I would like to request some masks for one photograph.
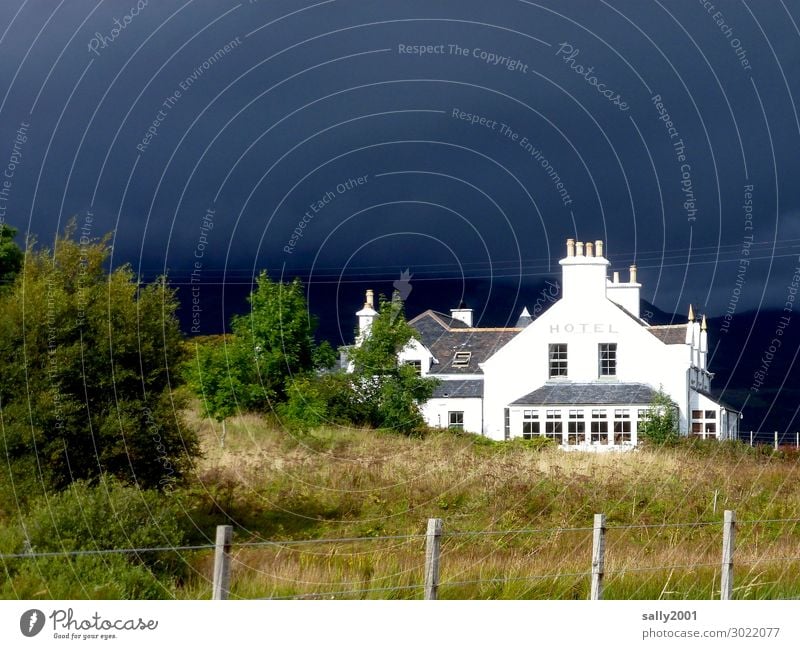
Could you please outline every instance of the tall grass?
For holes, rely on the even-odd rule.
[[[734,508],[741,523],[737,539],[735,596],[749,598],[800,596],[800,530],[795,522],[781,520],[800,517],[800,489],[796,488],[798,460],[793,452],[767,453],[736,444],[690,443],[623,454],[570,453],[518,443],[492,443],[474,436],[440,432],[418,439],[381,431],[328,428],[295,438],[267,419],[249,415],[228,421],[225,448],[220,447],[218,425],[189,414],[204,441],[205,456],[194,473],[192,522],[211,538],[214,524],[233,522],[236,541],[284,540],[417,535],[409,538],[279,546],[236,547],[232,591],[234,597],[293,597],[420,598],[425,524],[428,516],[445,519],[441,598],[587,598],[592,535],[589,529],[595,512],[605,512],[608,521],[607,598],[718,598],[722,510]],[[194,577],[175,592],[177,597],[208,597],[212,558],[208,552],[193,559]],[[479,532],[525,529],[521,532],[483,534]]]

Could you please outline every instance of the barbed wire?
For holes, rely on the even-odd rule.
[[[756,519],[752,520],[736,521],[736,525],[755,524],[766,523],[791,522],[800,523],[800,518],[781,518],[777,519]]]
[[[170,546],[160,547],[134,548],[116,548],[89,550],[56,551],[42,552],[28,552],[0,554],[0,560],[28,558],[66,557],[96,555],[121,554],[135,554],[151,552],[170,552],[209,549],[217,547],[212,544],[204,544],[202,545]]]
[[[302,593],[294,595],[282,596],[274,597],[256,598],[258,600],[278,600],[301,599],[319,597],[330,597],[338,595],[359,594],[379,592],[419,589],[424,589],[424,584],[416,584],[412,585],[405,585],[381,587],[362,589],[358,589],[309,593]]]
[[[548,579],[575,577],[590,577],[591,571],[582,571],[584,572],[566,573],[555,573],[540,575],[532,575],[512,577],[506,577],[490,578],[470,580],[444,581],[439,583],[439,587],[467,585],[485,583],[498,583],[541,580]]]
[[[242,542],[231,544],[231,547],[287,546],[294,545],[331,544],[383,540],[403,540],[425,538],[426,534],[418,534],[397,535],[381,536],[353,537],[288,540],[269,540]]]
[[[654,572],[666,570],[679,570],[692,569],[702,567],[720,567],[720,561],[716,561],[714,562],[707,562],[690,564],[650,566],[634,568],[606,569],[604,573],[606,576],[623,574],[630,572]]]
[[[588,531],[592,531],[594,527],[580,527],[568,528],[552,527],[550,528],[522,528],[506,530],[467,530],[450,532],[446,531],[442,531],[442,537],[457,537],[487,535],[498,535],[517,534],[532,533],[561,532]]]
[[[743,566],[754,566],[758,565],[762,563],[780,561],[800,561],[800,556],[796,556],[794,557],[770,557],[761,559],[757,559],[752,561],[742,561],[734,560],[734,565]]]
[[[169,552],[214,549],[217,545],[209,543],[194,545],[128,548],[116,548],[36,552],[0,553],[0,560],[31,558],[61,557],[115,554],[113,553],[130,554],[153,552]],[[230,548],[303,546],[307,545],[424,539],[428,535],[424,533],[377,536],[363,536],[328,538],[244,541],[231,543]],[[444,531],[440,534],[442,538],[452,537],[457,538],[483,536],[498,536],[545,533],[587,532],[594,531],[592,526],[584,527],[562,527],[518,528],[503,530],[466,530]],[[722,525],[721,521],[701,521],[690,523],[664,523],[617,525],[605,525],[606,532],[618,530],[686,528],[708,527]],[[775,523],[800,523],[800,518],[773,518],[769,519],[753,519],[737,521],[737,525],[749,525]]]

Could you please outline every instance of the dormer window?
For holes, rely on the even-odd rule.
[[[471,358],[471,352],[459,351],[454,354],[452,365],[454,367],[466,367],[469,365]]]

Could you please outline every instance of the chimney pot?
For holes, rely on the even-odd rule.
[[[593,246],[592,242],[586,242],[585,247],[586,253],[586,257],[593,257],[594,255],[593,250]]]
[[[567,239],[567,256],[570,257],[574,257],[575,255],[575,240],[570,238],[571,239]]]
[[[369,307],[374,309],[374,291],[371,289],[366,290],[365,307]]]
[[[580,241],[576,242],[576,256],[584,256],[584,243]]]
[[[603,257],[603,242],[602,240],[598,240],[596,241],[595,242],[595,255],[598,257]]]
[[[619,271],[614,271],[613,276],[613,283],[618,284],[620,281]]]
[[[637,269],[636,265],[631,265],[629,270],[630,272],[630,283],[637,283]]]

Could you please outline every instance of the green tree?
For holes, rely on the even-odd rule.
[[[645,416],[645,420],[641,425],[639,436],[643,441],[657,445],[669,445],[678,440],[679,432],[677,406],[663,390],[662,387],[655,394]]]
[[[105,268],[110,252],[108,238],[83,244],[73,241],[74,221],[50,249],[28,245],[22,270],[11,289],[0,294],[0,398],[3,446],[14,482],[27,494],[36,489],[62,489],[77,479],[94,479],[105,473],[145,486],[166,488],[179,479],[198,450],[197,438],[182,425],[179,401],[171,389],[179,383],[179,374],[170,372],[182,362],[182,339],[176,315],[176,295],[163,278],[142,287],[127,265],[108,272]]]
[[[313,334],[317,323],[315,318],[309,314],[302,284],[299,279],[286,283],[274,281],[263,271],[257,279],[256,286],[248,298],[251,307],[250,314],[233,317],[232,328],[235,338],[234,344],[240,346],[240,353],[252,360],[241,369],[247,373],[236,379],[249,388],[240,396],[244,407],[251,409],[265,408],[271,401],[282,402],[286,400],[287,381],[294,376],[299,376],[314,367],[315,349]]]
[[[0,226],[0,289],[11,284],[21,269],[24,256],[24,254],[14,240],[18,230],[3,222]]]
[[[406,321],[403,303],[396,292],[391,301],[380,295],[378,315],[373,321],[368,334],[359,344],[349,350],[348,356],[353,365],[352,383],[357,394],[357,402],[365,409],[369,424],[378,427],[394,429],[408,433],[425,425],[419,406],[430,398],[437,383],[436,379],[420,377],[412,366],[399,363],[398,355],[418,334]]]
[[[242,344],[237,344],[233,336],[216,336],[195,343],[187,374],[190,386],[200,399],[203,416],[213,419],[220,423],[222,428],[220,443],[224,447],[226,435],[226,419],[234,415],[239,407],[239,400],[249,403],[257,398],[256,386],[246,383],[247,377],[252,377],[252,360]]]
[[[313,334],[318,320],[309,314],[302,284],[298,278],[289,283],[275,282],[263,271],[257,279],[255,288],[248,298],[251,308],[249,315],[234,316],[231,325],[232,333],[224,338],[203,341],[197,345],[187,373],[190,385],[201,400],[204,415],[221,422],[225,439],[225,420],[239,410],[266,410],[280,407],[283,412],[296,413],[287,416],[298,423],[312,411],[302,404],[298,390],[305,391],[308,398],[312,399],[312,381],[315,370],[333,367],[337,355],[327,342],[315,343]],[[281,405],[291,398],[296,399],[287,411]]]

